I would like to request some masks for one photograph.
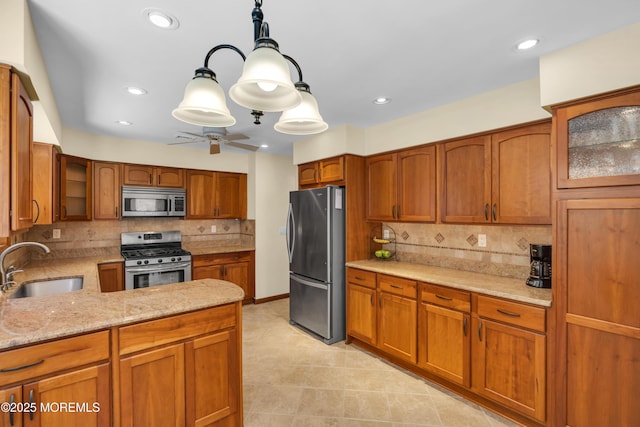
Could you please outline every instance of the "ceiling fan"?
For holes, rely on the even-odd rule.
[[[177,139],[187,139],[169,144],[171,145],[193,143],[208,141],[210,145],[210,154],[216,154],[220,153],[220,143],[230,146],[254,152],[260,148],[253,145],[236,142],[236,140],[240,140],[249,139],[249,137],[243,134],[228,134],[226,128],[222,127],[203,127],[201,134],[189,132],[180,131],[181,135],[176,136]]]

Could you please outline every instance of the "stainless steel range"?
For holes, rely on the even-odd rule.
[[[121,233],[121,253],[125,261],[125,289],[127,290],[187,281],[191,281],[191,254],[181,247],[181,231],[165,231],[161,232],[143,232]]]

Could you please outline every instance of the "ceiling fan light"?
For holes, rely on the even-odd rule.
[[[307,91],[302,90],[298,92],[302,95],[302,103],[294,108],[284,111],[279,120],[274,126],[275,130],[282,133],[294,135],[304,135],[320,133],[328,129],[328,124],[322,118],[319,112],[318,103],[311,93]]]
[[[237,122],[231,114],[226,104],[226,100],[224,92],[215,79],[210,75],[196,72],[196,76],[187,85],[185,89],[184,98],[177,108],[172,111],[173,117],[184,122],[196,125],[216,127],[226,127],[231,126]]]
[[[287,110],[300,104],[303,100],[291,80],[289,67],[287,62],[274,45],[262,46],[260,41],[256,43],[256,47],[247,57],[244,64],[242,74],[236,83],[230,88],[229,93],[230,98],[239,105],[254,110],[271,112]]]

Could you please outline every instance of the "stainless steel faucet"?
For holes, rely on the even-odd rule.
[[[17,249],[28,246],[35,246],[40,248],[46,253],[50,253],[50,249],[45,245],[41,243],[37,242],[20,242],[9,246],[5,250],[0,253],[0,291],[5,293],[8,289],[10,284],[14,283],[12,279],[14,274],[23,270],[17,270],[11,265],[6,271],[4,265],[4,260],[7,255]]]

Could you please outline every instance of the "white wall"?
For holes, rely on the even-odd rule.
[[[630,26],[611,32],[601,36],[543,56],[540,60],[541,97],[541,105],[547,106],[640,84],[640,22]]]
[[[297,168],[293,165],[290,157],[269,155],[256,153],[254,159],[256,198],[255,234],[256,254],[256,298],[259,299],[271,296],[289,293],[289,269],[285,235],[280,232],[285,227],[289,200],[289,191],[297,190]]]
[[[299,164],[347,153],[361,155],[365,155],[365,150],[364,129],[349,125],[342,125],[328,130],[322,133],[310,136],[295,142],[293,152],[293,164]]]

